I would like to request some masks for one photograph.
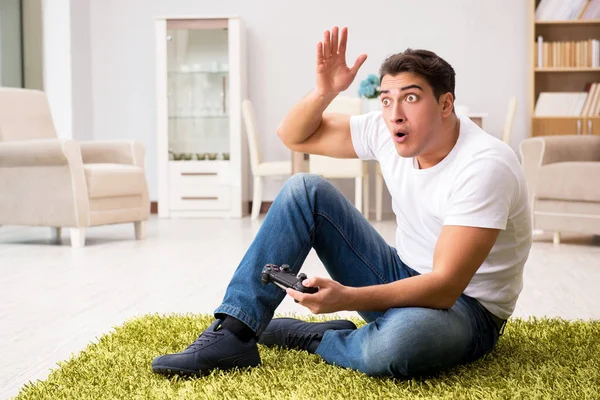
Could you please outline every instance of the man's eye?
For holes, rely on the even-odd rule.
[[[413,94],[410,94],[406,96],[406,100],[409,102],[413,102],[417,100],[417,96]]]
[[[387,106],[391,104],[390,100],[386,98],[387,99],[383,99],[382,102],[382,104],[385,106]]]

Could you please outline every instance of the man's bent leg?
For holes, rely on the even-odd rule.
[[[195,374],[195,371],[206,372],[214,368],[224,369],[256,365],[260,362],[255,337],[260,336],[271,319],[277,306],[285,296],[285,292],[273,284],[263,285],[260,278],[263,266],[268,263],[287,264],[297,273],[313,245],[333,278],[340,280],[343,284],[357,286],[385,283],[408,276],[408,270],[399,260],[395,252],[381,237],[356,209],[331,183],[316,175],[298,174],[288,180],[273,203],[257,235],[235,272],[226,292],[223,302],[215,311],[216,322],[183,352],[155,358],[152,368],[157,372]],[[342,329],[349,332],[355,327],[350,323],[346,325],[325,325],[299,329],[305,338],[321,337],[325,329]],[[252,332],[235,332],[240,325]]]
[[[255,366],[261,363],[256,340],[271,319],[275,309],[285,296],[285,292],[273,284],[263,285],[261,281],[262,269],[266,263],[289,264],[294,272],[297,273],[316,239],[319,235],[315,227],[315,210],[322,209],[331,215],[346,215],[348,210],[354,208],[341,193],[323,179],[313,175],[299,174],[289,179],[279,193],[267,215],[256,237],[237,268],[227,289],[223,302],[215,311],[216,321],[207,329],[186,349],[178,353],[156,357],[151,364],[155,372],[171,375],[175,374],[196,375],[206,373],[216,368],[221,369]]]
[[[412,276],[417,274],[400,260],[396,250],[387,243],[357,209],[345,199],[340,200],[338,191],[327,181],[315,176],[306,176],[305,183],[310,187],[315,189],[318,193],[316,205],[313,212],[314,224],[312,239],[312,246],[333,279],[344,285],[354,287],[383,284]],[[265,331],[261,334],[259,343],[269,346],[275,345],[287,348],[295,348],[314,352],[326,331],[333,330],[349,332],[357,328],[351,321],[331,321],[323,323],[311,323],[289,318],[280,318],[271,322]],[[368,323],[383,315],[382,312],[368,311],[358,311]],[[343,207],[337,206],[339,202],[345,203]]]
[[[347,286],[362,286],[386,283],[408,276],[406,267],[401,262],[395,252],[376,231],[358,210],[331,183],[319,176],[307,174],[296,174],[288,180],[273,203],[256,237],[235,272],[226,292],[223,302],[215,311],[215,316],[229,315],[243,322],[259,335],[263,332],[273,315],[276,308],[284,298],[285,292],[273,284],[262,285],[260,276],[265,263],[288,264],[294,273],[298,273],[310,250],[313,246],[333,279]]]
[[[452,308],[445,310],[412,307],[390,309],[381,317],[354,331],[326,331],[316,352],[328,363],[357,370],[372,376],[408,377],[429,376],[457,365],[478,359],[493,348],[498,339],[498,330],[482,306],[473,299],[462,295]]]

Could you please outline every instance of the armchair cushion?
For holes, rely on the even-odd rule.
[[[90,199],[99,198],[140,195],[144,193],[145,189],[145,179],[144,170],[140,167],[129,165],[119,164],[101,163],[99,164],[84,164],[85,175]]]
[[[600,202],[600,185],[596,183],[600,174],[600,162],[582,162],[561,162],[545,165],[539,168],[535,188],[535,197],[541,199],[549,199],[560,200]]]

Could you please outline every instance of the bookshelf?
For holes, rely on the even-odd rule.
[[[600,71],[600,68],[596,67],[551,67],[553,68],[548,67],[544,68],[543,67],[541,68],[534,68],[535,73],[536,72],[595,72]]]
[[[530,65],[532,87],[530,92],[531,116],[531,136],[537,136],[573,134],[574,135],[600,134],[600,42],[600,28],[600,0],[530,0],[532,21],[530,30],[532,47]],[[541,93],[545,96],[556,95],[544,98],[545,102],[539,102]],[[593,91],[593,83],[598,83],[598,89]],[[564,97],[564,93],[572,93],[570,98]],[[546,10],[539,9],[540,5]]]

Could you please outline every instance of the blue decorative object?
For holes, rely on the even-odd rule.
[[[380,93],[380,86],[379,88],[380,81],[378,76],[374,74],[370,74],[367,78],[360,82],[359,92],[358,93],[360,97],[364,97],[370,99],[379,97]]]

